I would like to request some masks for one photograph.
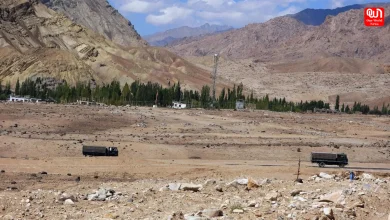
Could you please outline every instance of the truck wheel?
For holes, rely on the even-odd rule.
[[[321,168],[325,167],[325,163],[321,162],[320,164],[319,162],[319,167],[323,167]]]

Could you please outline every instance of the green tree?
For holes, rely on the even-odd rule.
[[[336,100],[335,109],[338,110],[339,110],[340,97],[341,96],[337,95]]]
[[[203,108],[209,107],[210,101],[210,87],[208,85],[204,85],[202,88],[201,93],[201,104]]]
[[[345,112],[348,113],[350,113],[351,109],[350,111],[350,108],[348,104],[345,108]]]
[[[19,78],[18,78],[16,83],[15,92],[16,95],[20,95],[20,85]]]
[[[341,112],[345,112],[345,107],[344,102],[342,105]]]
[[[122,96],[121,100],[126,103],[128,103],[130,101],[130,97],[131,93],[129,85],[126,82],[125,85],[122,90]]]

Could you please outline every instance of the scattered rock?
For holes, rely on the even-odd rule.
[[[326,173],[322,172],[319,174],[319,177],[326,179],[332,179],[335,177],[332,175],[330,175]]]
[[[240,209],[235,209],[231,212],[238,214],[244,213],[244,210]]]
[[[328,194],[324,195],[320,197],[320,202],[325,202],[340,203],[342,204],[344,200],[343,191],[341,190]]]
[[[267,178],[265,179],[261,182],[261,186],[262,185],[270,184],[271,182],[271,180]]]
[[[325,216],[332,220],[336,219],[334,217],[333,210],[331,208],[327,207],[328,208],[324,208],[323,211]]]
[[[167,187],[168,187],[168,189],[172,191],[176,191],[180,190],[181,186],[181,183],[169,183]]]
[[[374,178],[375,177],[370,174],[364,173],[361,175],[361,178],[364,180],[373,180]]]
[[[180,190],[187,191],[191,191],[196,192],[202,189],[202,185],[198,184],[200,185],[186,183],[182,183],[180,187]]]
[[[294,181],[298,183],[303,183],[303,179],[299,178]]]
[[[252,179],[248,179],[247,187],[249,190],[254,189],[259,187],[259,185],[256,181]]]
[[[73,201],[77,201],[77,200],[74,196],[67,193],[62,193],[60,196],[59,201],[65,202],[64,201],[69,199]]]
[[[254,201],[250,201],[248,204],[248,207],[255,207],[257,203],[257,202],[253,200]]]
[[[274,192],[267,193],[265,197],[265,200],[272,201],[276,201],[279,196],[279,194],[277,192],[273,191]]]
[[[223,188],[219,185],[218,184],[215,188],[215,190],[219,192],[223,192]]]
[[[1,170],[0,173],[5,173],[5,170]]]
[[[14,220],[14,217],[10,215],[5,215],[5,217],[4,215],[2,219],[7,220]]]
[[[291,196],[293,196],[293,197],[301,193],[303,191],[301,190],[295,190],[291,192]]]
[[[223,211],[222,211],[218,209],[206,209],[202,211],[202,215],[206,217],[209,217],[210,218],[223,216]]]
[[[64,201],[64,205],[74,205],[74,203],[71,199],[67,199]]]
[[[45,175],[49,174],[45,171],[40,172],[41,175]]]
[[[209,179],[211,180],[206,180],[204,184],[206,186],[211,185],[215,185],[216,184],[216,180],[213,180]]]

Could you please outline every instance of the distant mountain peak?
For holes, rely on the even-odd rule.
[[[233,29],[234,28],[226,25],[212,25],[208,23],[206,23],[198,27],[192,27],[184,26],[168,30],[162,32],[147,36],[144,37],[151,45],[156,46],[165,46],[175,41],[186,38],[191,37],[195,37],[204,35],[208,35],[212,34],[219,33]]]

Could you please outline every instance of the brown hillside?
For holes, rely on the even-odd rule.
[[[300,61],[283,63],[279,64],[271,64],[267,66],[272,72],[279,73],[310,72],[318,72],[341,73],[351,73],[374,74],[379,74],[384,73],[384,69],[380,66],[364,60],[358,59],[347,58],[335,57],[328,57],[322,58]]]
[[[136,79],[157,81],[165,85],[180,81],[186,88],[198,88],[207,83],[211,83],[210,73],[186,61],[180,57],[162,48],[134,47],[124,50],[116,44],[91,30],[73,22],[63,15],[58,14],[37,1],[33,0],[15,1],[0,2],[0,56],[1,60],[0,71],[0,80],[14,82],[18,79],[23,80],[29,77],[48,77],[68,80],[71,84],[79,80],[85,81],[92,80],[100,83],[109,82],[116,79],[123,83],[127,82],[131,83]]]

